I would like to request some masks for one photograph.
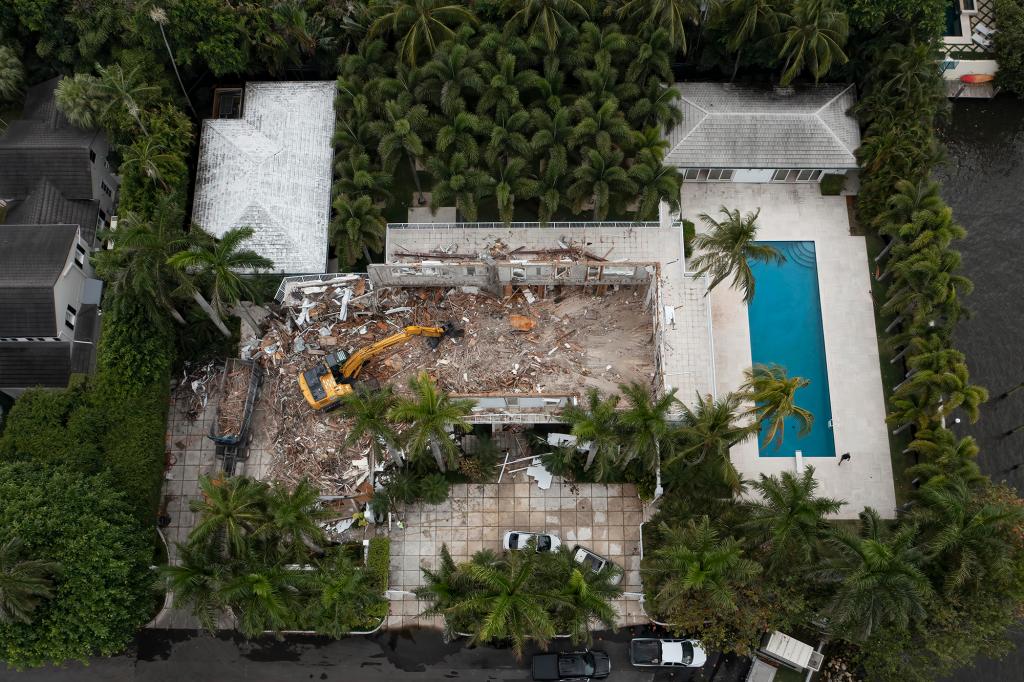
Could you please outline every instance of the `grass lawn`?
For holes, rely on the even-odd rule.
[[[871,283],[875,314],[875,322],[883,388],[886,398],[891,395],[893,387],[897,385],[904,379],[905,367],[902,361],[890,362],[894,354],[889,347],[884,329],[891,323],[891,319],[880,315],[879,310],[884,302],[888,288],[888,282],[878,282],[874,275],[876,265],[874,260],[884,247],[884,242],[878,235],[869,230],[865,236],[866,240],[869,268],[872,274]],[[909,428],[895,436],[888,427],[890,450],[894,481],[896,503],[898,507],[908,500],[911,489],[909,478],[906,474],[906,468],[913,463],[903,452],[911,440]]]

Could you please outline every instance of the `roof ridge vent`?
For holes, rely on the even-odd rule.
[[[793,86],[783,86],[777,85],[773,87],[773,93],[776,97],[783,98],[790,97],[794,95],[796,91]]]

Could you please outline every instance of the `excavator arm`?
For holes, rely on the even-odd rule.
[[[404,342],[415,336],[421,336],[439,338],[445,335],[449,329],[445,327],[407,326],[400,332],[380,340],[353,353],[343,365],[340,372],[343,381],[356,378],[366,362],[389,348]]]

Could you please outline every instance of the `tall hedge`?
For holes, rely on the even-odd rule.
[[[1024,0],[993,0],[993,7],[995,14],[995,22],[998,30],[994,38],[995,58],[998,63],[997,82],[1000,88],[1013,93],[1020,97],[1024,97]]]

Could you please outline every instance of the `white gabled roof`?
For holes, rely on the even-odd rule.
[[[233,227],[250,226],[256,231],[248,246],[275,262],[274,272],[291,274],[320,273],[326,269],[332,174],[335,82],[331,81],[305,82],[262,82],[246,84],[243,118],[204,120],[193,210],[193,221],[218,238]]]
[[[849,111],[856,101],[853,85],[834,84],[804,85],[783,89],[721,83],[680,83],[675,86],[679,92],[683,121],[671,131],[668,137],[670,148],[664,163],[681,168],[706,167],[735,168],[784,168],[837,169],[858,167],[853,153],[860,144],[859,126]]]

